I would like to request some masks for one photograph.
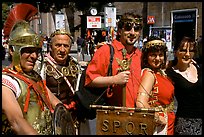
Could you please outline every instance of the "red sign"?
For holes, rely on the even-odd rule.
[[[87,28],[101,28],[101,16],[87,16]]]
[[[147,24],[154,24],[155,22],[155,16],[148,16],[147,19]]]

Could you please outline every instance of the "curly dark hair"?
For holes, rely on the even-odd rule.
[[[145,42],[143,47],[142,50],[141,62],[142,68],[151,68],[151,67],[148,62],[148,53],[152,52],[155,53],[153,52],[158,52],[160,51],[164,53],[164,61],[162,65],[161,64],[161,69],[162,69],[166,68],[167,54],[167,49],[166,45],[161,39],[157,37],[152,37],[152,36],[148,38],[147,41],[147,42]],[[152,40],[159,40],[162,42],[160,43],[155,43],[151,44],[151,47],[148,42],[154,41]]]
[[[131,22],[135,22],[137,25],[142,27],[143,25],[143,20],[141,15],[133,13],[134,12],[126,12],[128,13],[124,13],[117,24],[117,26],[118,30],[123,28],[124,24],[129,21]],[[117,33],[116,39],[119,40],[120,39],[120,35],[118,34]]]

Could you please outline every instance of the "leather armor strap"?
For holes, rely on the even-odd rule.
[[[75,92],[71,84],[67,78],[68,77],[66,77],[58,70],[56,65],[48,58],[44,58],[46,59],[46,62],[47,60],[49,64],[62,76],[68,85],[71,90],[74,95],[75,93]]]
[[[54,110],[49,99],[48,92],[45,85],[44,84],[42,80],[41,80],[37,82],[35,82],[35,81],[24,76],[10,69],[7,68],[3,70],[3,72],[7,72],[7,75],[13,76],[18,78],[22,80],[28,85],[26,99],[24,108],[24,112],[27,112],[30,98],[30,88],[33,88],[35,92],[36,93],[39,100],[38,100],[42,110],[44,110],[43,104],[42,103],[42,99],[43,101],[47,106],[51,112],[54,112]],[[42,89],[43,87],[43,91]]]

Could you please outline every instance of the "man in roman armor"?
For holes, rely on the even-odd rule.
[[[25,134],[29,135],[40,134],[46,135],[53,134],[52,119],[52,114],[56,105],[62,102],[56,98],[52,92],[48,89],[42,80],[41,76],[33,70],[35,63],[41,50],[41,46],[39,43],[39,38],[37,34],[31,29],[29,23],[23,20],[22,20],[15,23],[13,27],[9,36],[9,45],[13,46],[12,61],[12,65],[3,69],[2,72],[2,134]]]
[[[50,35],[49,51],[44,57],[44,62],[42,66],[41,75],[46,80],[46,84],[47,86],[56,97],[61,100],[63,104],[65,104],[71,113],[72,117],[75,122],[75,125],[77,129],[76,110],[76,101],[74,101],[74,96],[77,86],[77,81],[78,81],[80,77],[79,75],[81,71],[80,66],[75,58],[69,55],[71,49],[72,41],[72,37],[70,33],[63,29],[58,29],[60,30],[56,30]]]

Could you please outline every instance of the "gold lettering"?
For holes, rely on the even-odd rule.
[[[109,121],[108,120],[104,120],[103,122],[102,131],[107,132],[109,129],[108,130],[109,126]]]
[[[127,124],[125,129],[128,134],[131,135],[132,135],[133,131],[134,133],[135,127],[134,123],[130,121],[131,122],[127,122],[129,123]]]
[[[140,123],[139,126],[141,130],[139,131],[142,131],[138,134],[141,135],[148,135],[147,130],[146,132],[147,126],[148,125],[144,123]],[[142,132],[143,130],[143,134]]]
[[[113,121],[113,133],[116,133],[116,128],[119,128],[120,126],[120,121]]]

